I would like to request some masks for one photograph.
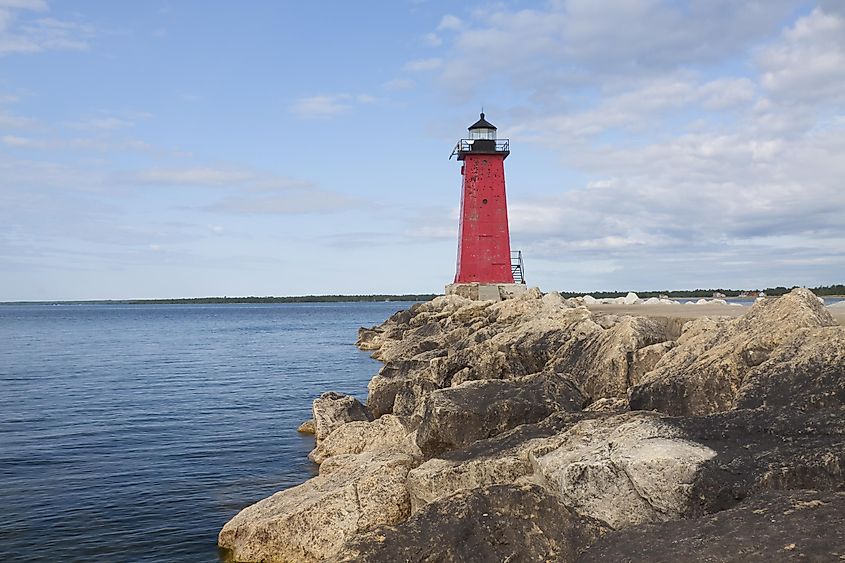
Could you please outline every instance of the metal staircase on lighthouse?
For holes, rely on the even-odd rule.
[[[524,268],[524,264],[521,250],[517,250],[515,251],[511,251],[511,269],[514,281],[514,283],[525,284]]]

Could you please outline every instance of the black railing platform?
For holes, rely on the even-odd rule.
[[[500,154],[509,155],[509,139],[499,139],[495,140],[481,139],[460,139],[454,148],[450,156],[450,160],[454,155],[459,160],[463,160],[466,154]]]

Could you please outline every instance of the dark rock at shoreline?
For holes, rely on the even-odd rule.
[[[582,551],[609,530],[598,521],[580,516],[542,488],[535,485],[497,485],[459,493],[429,505],[400,525],[379,528],[350,542],[337,559],[341,561],[383,562],[387,563],[440,561],[444,562],[485,561],[529,562],[540,561],[574,562]]]
[[[845,561],[845,492],[792,491],[763,493],[729,510],[697,519],[637,526],[610,533],[601,538],[577,560],[583,563],[628,562],[673,563],[692,560],[724,563],[733,562],[819,561]]]

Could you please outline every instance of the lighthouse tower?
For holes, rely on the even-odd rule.
[[[480,119],[468,128],[468,138],[459,140],[452,154],[461,162],[462,190],[457,265],[454,283],[447,287],[447,293],[455,293],[477,299],[486,299],[507,297],[524,289],[521,253],[517,252],[512,254],[510,245],[505,184],[504,161],[509,154],[509,139],[497,139],[497,128],[485,119],[485,113],[480,113]]]

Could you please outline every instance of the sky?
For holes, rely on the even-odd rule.
[[[574,0],[479,2],[420,0],[330,2],[186,0],[172,1],[0,0],[0,301],[222,296],[441,292],[455,275],[461,166],[448,155],[482,108],[512,147],[506,166],[512,247],[523,251],[527,282],[546,291],[640,290],[821,285],[845,282],[845,3],[840,0]]]

